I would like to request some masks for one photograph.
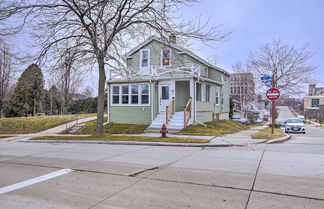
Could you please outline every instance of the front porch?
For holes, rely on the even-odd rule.
[[[174,79],[169,80],[164,80],[158,81],[156,85],[157,89],[157,101],[158,111],[149,127],[148,126],[147,132],[158,132],[163,124],[166,124],[170,132],[177,132],[184,128],[193,123],[194,119],[194,100],[192,99],[194,95],[194,79],[187,80],[181,79],[178,80]]]

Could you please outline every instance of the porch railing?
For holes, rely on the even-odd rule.
[[[186,128],[188,124],[188,123],[192,118],[192,98],[190,97],[187,103],[184,108],[184,128]]]
[[[170,119],[175,112],[175,106],[176,100],[173,96],[172,99],[171,99],[166,107],[166,122],[164,123],[168,124],[170,120]]]

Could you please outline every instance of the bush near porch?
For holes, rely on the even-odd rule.
[[[191,135],[212,136],[222,136],[222,135],[234,133],[239,131],[248,129],[250,127],[235,121],[227,120],[217,120],[219,121],[208,122],[204,123],[208,126],[206,128],[202,125],[198,124],[196,125],[192,125],[182,130],[179,134],[182,135]]]
[[[149,125],[141,124],[123,124],[109,123],[104,126],[104,133],[107,134],[139,134],[144,133],[144,131],[148,126]],[[96,126],[96,120],[91,120],[93,121],[86,122],[84,126],[76,133],[78,134],[95,134]],[[105,122],[107,119],[108,118],[105,118]]]

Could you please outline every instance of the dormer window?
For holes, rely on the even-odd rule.
[[[170,66],[171,64],[171,50],[168,48],[163,49],[161,50],[162,56],[161,65],[164,66]]]
[[[140,63],[140,67],[145,68],[149,67],[149,61],[150,53],[149,49],[142,49],[141,52]]]

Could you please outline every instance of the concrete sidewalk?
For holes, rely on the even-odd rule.
[[[263,126],[253,127],[247,130],[236,132],[238,133],[229,134],[222,136],[218,137],[212,136],[206,136],[184,135],[168,134],[168,137],[191,138],[206,139],[211,141],[208,143],[179,143],[161,142],[157,142],[151,141],[153,142],[131,141],[105,141],[83,140],[30,140],[27,142],[42,143],[64,143],[87,144],[103,144],[126,145],[135,145],[158,146],[174,146],[197,147],[218,147],[241,146],[253,145],[261,143],[283,142],[291,138],[289,136],[271,140],[261,139],[252,139],[252,135],[263,129],[269,127],[265,125]],[[114,134],[120,136],[136,136],[158,137],[162,136],[158,133],[145,133],[143,134]],[[65,135],[68,136],[82,136],[80,135]],[[49,136],[55,136],[53,135],[46,135]]]

